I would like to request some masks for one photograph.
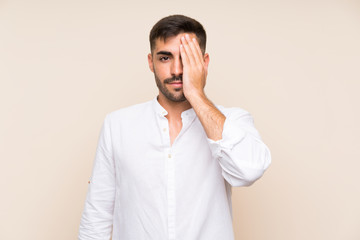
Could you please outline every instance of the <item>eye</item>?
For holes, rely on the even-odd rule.
[[[167,56],[162,56],[164,57],[160,57],[160,61],[165,61],[169,60],[169,57]]]

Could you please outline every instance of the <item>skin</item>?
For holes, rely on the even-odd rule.
[[[215,141],[222,139],[223,126],[226,118],[205,95],[204,89],[206,82],[207,72],[209,61],[209,56],[207,53],[203,54],[196,38],[196,35],[192,33],[182,33],[169,38],[165,41],[161,39],[156,40],[154,50],[148,56],[149,69],[154,73],[159,90],[158,102],[167,110],[168,114],[166,116],[169,122],[170,139],[172,144],[181,130],[182,124],[181,113],[186,110],[192,107],[197,115],[207,135],[207,137]]]

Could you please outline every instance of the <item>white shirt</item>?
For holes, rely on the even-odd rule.
[[[170,144],[169,127],[166,111],[155,98],[153,100],[118,110],[108,114],[104,121],[99,139],[97,150],[79,231],[79,240],[95,239],[100,240],[122,240],[233,240],[231,193],[231,186],[248,186],[261,177],[271,161],[270,151],[262,141],[254,126],[252,116],[243,109],[216,106],[226,117],[221,140],[215,141],[208,138],[196,114],[192,108],[181,113],[183,127],[171,146]]]

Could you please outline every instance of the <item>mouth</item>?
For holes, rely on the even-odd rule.
[[[170,83],[169,84],[175,87],[182,87],[183,84],[182,81],[174,81]]]

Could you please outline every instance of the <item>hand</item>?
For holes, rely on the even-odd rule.
[[[204,88],[206,83],[207,71],[207,64],[205,60],[199,45],[196,38],[190,39],[190,35],[186,34],[183,36],[181,38],[180,52],[183,65],[183,74],[182,78],[183,82],[183,91],[186,98],[190,97],[194,94],[200,94],[204,95]]]

